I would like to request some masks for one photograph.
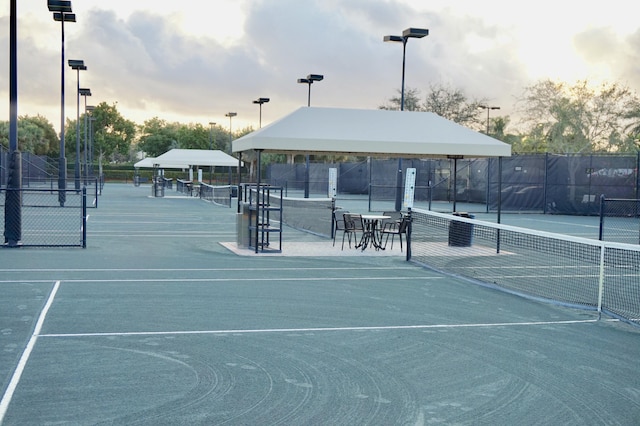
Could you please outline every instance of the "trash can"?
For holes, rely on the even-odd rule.
[[[468,247],[472,245],[473,229],[473,224],[456,220],[454,218],[449,225],[449,232],[448,245],[458,247]],[[474,219],[474,215],[464,212],[454,212],[453,215],[459,217]]]
[[[156,197],[164,197],[164,183],[162,177],[159,176],[154,178],[154,181],[152,186],[153,196]]]
[[[236,243],[238,248],[248,248],[250,244],[250,236],[249,209],[249,204],[244,202],[240,202],[240,211],[237,215],[236,222],[236,228],[237,238]]]

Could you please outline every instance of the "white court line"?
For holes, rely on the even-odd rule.
[[[40,332],[46,316],[51,306],[60,285],[60,281],[57,281],[54,286],[47,302],[41,312],[31,337],[24,351],[12,376],[8,386],[0,402],[0,425],[2,423],[13,395],[18,384],[27,362],[38,338]]]
[[[0,269],[0,271],[9,272],[208,272],[231,271],[297,271],[350,270],[358,270],[362,269],[371,270],[415,270],[416,266],[405,266],[375,267],[366,266],[364,267],[299,267],[271,268],[267,267],[263,268],[246,268],[242,267],[234,268],[83,268],[73,269],[49,268],[35,269],[31,268],[9,269]]]
[[[552,223],[550,224],[568,225],[576,227],[592,228],[596,229],[599,228],[599,225],[583,224],[577,224],[572,222],[556,221],[550,221],[531,218],[527,218],[523,220],[525,221],[529,221],[542,223],[547,224]]]
[[[102,239],[118,238],[122,237],[123,238],[129,237],[142,236],[147,239],[153,239],[158,238],[160,239],[169,237],[174,238],[181,238],[186,237],[196,239],[202,239],[209,240],[216,235],[212,234],[156,234],[152,235],[142,234],[118,234],[92,235],[90,231],[88,231],[89,237],[96,240]]]
[[[274,281],[278,282],[289,281],[323,281],[332,280],[355,281],[369,281],[374,280],[378,281],[391,280],[413,280],[417,277],[405,277],[401,276],[385,277],[371,276],[369,277],[324,277],[280,278],[204,278],[177,278],[137,279],[64,279],[68,283],[99,283],[122,282],[193,282],[270,282]],[[33,283],[50,282],[50,280],[0,280],[0,283],[29,282]],[[422,280],[444,279],[446,277],[418,277]]]
[[[39,337],[53,337],[58,338],[81,337],[147,336],[162,335],[185,335],[230,334],[284,333],[326,332],[345,331],[398,330],[429,329],[489,328],[497,327],[563,325],[574,324],[595,323],[603,320],[594,319],[585,320],[544,321],[509,323],[487,323],[465,324],[445,324],[423,325],[393,326],[366,326],[342,327],[298,328],[266,329],[252,329],[244,330],[240,329],[218,330],[180,331],[133,332],[77,333],[44,334]],[[604,321],[617,322],[620,320],[614,319]]]

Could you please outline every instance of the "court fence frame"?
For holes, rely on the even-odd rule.
[[[3,227],[4,243],[1,247],[8,248],[31,247],[76,247],[87,248],[87,188],[83,187],[80,191],[73,189],[22,188],[16,189],[0,188],[0,214]],[[16,202],[7,202],[8,198]],[[12,240],[17,236],[17,241]]]
[[[640,244],[640,199],[629,199],[607,198],[602,194],[600,202],[599,240],[603,240],[621,242],[633,244]]]

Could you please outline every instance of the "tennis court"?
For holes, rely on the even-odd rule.
[[[89,212],[87,249],[7,249],[0,251],[0,330],[1,424],[6,425],[39,424],[320,424],[353,425],[499,424],[634,425],[640,423],[640,329],[589,311],[576,310],[521,298],[429,270],[406,260],[396,245],[392,252],[342,250],[330,240],[284,228],[282,255],[239,255],[220,243],[236,241],[235,209],[215,206],[194,197],[151,198],[149,186],[107,184],[98,209]]]

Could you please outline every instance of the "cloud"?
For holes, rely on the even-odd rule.
[[[619,76],[616,78],[636,91],[640,91],[640,82],[637,77],[640,73],[640,30],[626,36],[616,34],[611,27],[590,28],[574,36],[574,44],[578,52],[586,62],[597,66],[604,72]]]
[[[423,97],[431,84],[444,83],[463,90],[469,98],[485,98],[500,106],[502,114],[510,114],[516,98],[532,80],[532,65],[549,65],[545,69],[562,68],[552,61],[564,54],[554,44],[524,44],[521,27],[524,23],[495,16],[488,17],[459,7],[433,6],[419,2],[419,9],[412,7],[407,0],[286,0],[271,1],[249,0],[239,3],[246,15],[229,29],[229,36],[225,38],[220,19],[208,33],[206,25],[189,34],[184,14],[162,12],[160,6],[121,14],[108,2],[82,5],[78,22],[69,26],[66,44],[67,58],[84,59],[89,71],[80,73],[81,85],[92,89],[91,102],[117,103],[121,113],[139,123],[154,116],[173,121],[206,123],[210,121],[225,122],[225,112],[235,111],[234,128],[249,125],[257,126],[258,110],[251,100],[270,96],[271,102],[263,107],[263,123],[268,123],[306,104],[308,87],[295,82],[311,72],[323,74],[326,79],[312,86],[312,105],[363,108],[376,108],[396,94],[401,85],[402,47],[400,43],[382,43],[383,35],[399,34],[407,27],[421,27],[430,29],[429,37],[408,42],[406,61],[406,87],[420,90]],[[60,30],[44,7],[20,20],[19,73],[20,114],[45,114],[58,124],[60,91]],[[605,27],[579,33],[573,40],[573,47],[580,52],[584,63],[594,63],[637,85],[640,31],[624,36]],[[67,109],[75,108],[75,76],[67,66]],[[8,82],[8,49],[6,55],[0,55],[0,80]],[[561,39],[565,33],[549,27],[545,33],[548,39]],[[7,32],[1,32],[0,43],[8,47]],[[0,16],[0,26],[8,29],[8,19]],[[0,94],[8,93],[8,88],[0,87]],[[534,52],[523,50],[533,45]]]

